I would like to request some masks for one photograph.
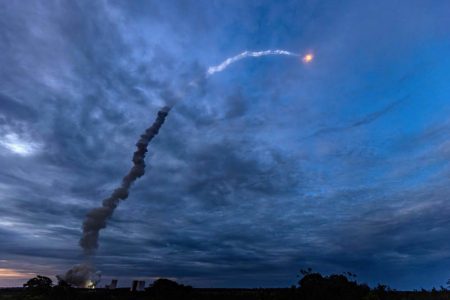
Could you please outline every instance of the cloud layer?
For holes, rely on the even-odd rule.
[[[310,267],[323,272],[351,271],[370,284],[385,282],[397,288],[417,288],[443,285],[450,276],[449,209],[449,74],[448,2],[379,1],[371,4],[349,1],[338,5],[328,1],[283,1],[229,1],[225,3],[202,1],[157,2],[84,1],[73,3],[32,1],[7,3],[0,13],[0,171],[0,270],[13,270],[11,274],[42,273],[48,275],[60,274],[82,258],[78,243],[85,214],[111,193],[129,167],[136,137],[150,124],[159,108],[178,99],[187,84],[210,67],[245,50],[284,49],[300,54],[312,50],[316,58],[312,64],[304,65],[292,57],[266,57],[242,61],[201,83],[177,104],[149,150],[147,174],[135,184],[128,200],[119,207],[104,233],[96,262],[106,278],[119,277],[125,282],[134,278],[170,277],[197,286],[290,286],[300,268]],[[21,280],[0,275],[0,285],[18,284]]]

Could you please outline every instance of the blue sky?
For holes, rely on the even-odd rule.
[[[34,274],[59,275],[83,258],[78,244],[84,215],[110,194],[130,167],[134,143],[163,105],[181,95],[158,136],[150,146],[147,174],[134,185],[129,198],[119,206],[102,235],[95,262],[106,280],[116,277],[125,285],[134,278],[168,277],[194,286],[215,287],[288,286],[295,283],[298,270],[309,267],[324,273],[350,271],[369,284],[385,283],[400,290],[443,285],[450,277],[449,139],[450,81],[450,2],[440,1],[177,1],[27,1],[9,1],[0,12],[0,238],[0,286],[17,285]],[[316,60],[306,65],[294,57],[275,56],[245,59],[204,81],[187,94],[179,94],[188,82],[203,75],[208,67],[246,50],[255,50],[282,49],[298,53],[314,52]]]

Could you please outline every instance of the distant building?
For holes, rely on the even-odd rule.
[[[138,284],[138,280],[133,280],[132,283],[130,291],[134,292],[137,291]]]
[[[134,292],[137,291],[144,291],[145,289],[145,281],[133,280],[132,283],[130,291]]]
[[[106,284],[106,289],[116,289],[117,287],[118,280],[116,279],[112,279],[111,284],[107,285]]]

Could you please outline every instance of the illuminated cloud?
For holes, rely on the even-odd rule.
[[[15,133],[9,133],[5,135],[0,139],[0,145],[12,152],[19,155],[24,156],[29,156],[34,154],[39,151],[40,145],[34,142],[24,139],[20,137]]]
[[[31,278],[29,277],[35,274],[33,273],[28,273],[12,269],[4,268],[0,268],[0,280],[5,279],[10,279],[27,278]]]

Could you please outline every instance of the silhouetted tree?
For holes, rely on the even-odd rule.
[[[24,288],[35,289],[50,289],[53,285],[53,283],[51,279],[45,276],[38,275],[35,277],[30,279],[24,284],[23,285]]]
[[[51,291],[53,284],[53,283],[51,279],[45,276],[37,275],[37,276],[28,280],[23,286],[25,289],[25,293],[26,295],[43,296],[48,296]]]
[[[55,287],[65,288],[69,288],[72,286],[69,283],[62,279],[58,279],[58,283]]]
[[[341,275],[333,274],[325,277],[318,273],[314,272],[310,269],[305,270],[301,270],[302,278],[298,281],[301,298],[314,300],[315,299],[333,299],[352,300],[361,299],[369,294],[370,288],[364,284],[359,284],[355,281],[351,281],[345,276],[357,277],[353,274],[345,273],[346,275]]]
[[[74,299],[76,294],[75,290],[70,284],[65,281],[61,279],[58,279],[58,284],[53,287],[51,295],[53,300],[54,299],[61,300],[65,300]]]
[[[171,290],[178,289],[182,286],[181,285],[174,281],[168,279],[162,278],[160,278],[153,282],[153,284],[149,287],[153,289],[164,290]]]
[[[381,284],[379,284],[374,288],[372,289],[364,299],[365,300],[388,300],[392,299],[392,295],[391,292],[393,291],[389,286]]]
[[[154,281],[152,285],[145,290],[151,295],[152,298],[157,299],[188,299],[192,291],[192,287],[183,285],[171,280],[162,278]]]

